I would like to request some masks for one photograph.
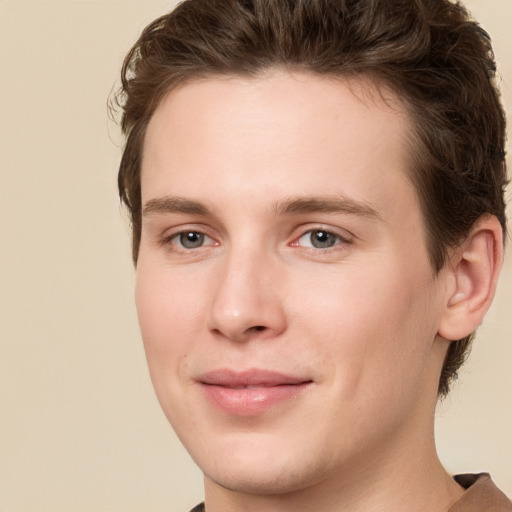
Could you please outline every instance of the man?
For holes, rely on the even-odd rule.
[[[147,27],[125,60],[122,82],[123,128],[128,137],[119,172],[120,195],[129,209],[133,227],[133,255],[137,268],[136,303],[151,376],[161,406],[182,442],[205,475],[205,503],[195,509],[210,512],[259,511],[511,511],[512,505],[486,475],[449,476],[437,458],[433,430],[437,396],[445,395],[492,300],[500,268],[506,223],[503,194],[506,181],[504,152],[505,120],[493,79],[495,68],[488,36],[461,7],[446,0],[188,0]]]

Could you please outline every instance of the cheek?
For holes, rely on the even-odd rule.
[[[302,300],[297,305],[296,318],[302,318],[300,324],[306,338],[316,340],[317,348],[331,368],[329,375],[345,399],[349,400],[361,391],[379,394],[386,389],[402,388],[404,378],[412,379],[417,378],[419,368],[424,365],[428,354],[430,343],[435,335],[430,322],[432,315],[428,311],[429,284],[390,266],[386,267],[382,258],[373,272],[370,263],[364,266],[364,273],[353,268],[336,269],[322,279],[316,274],[314,282],[304,283],[304,287],[313,291],[302,296]]]
[[[144,333],[151,334],[152,340],[160,336],[163,340],[168,339],[181,338],[182,330],[189,332],[195,324],[187,321],[201,314],[203,301],[200,300],[201,296],[205,297],[204,280],[196,275],[173,271],[164,264],[156,262],[142,262],[138,264],[135,293],[135,298],[139,322]]]
[[[204,322],[203,316],[204,302],[199,299],[204,293],[203,288],[198,288],[197,282],[193,286],[188,276],[181,276],[156,263],[147,263],[143,261],[138,264],[136,282],[135,299],[139,323],[151,377],[158,395],[160,386],[165,384],[166,380],[174,381],[183,371],[186,364],[187,357],[195,340],[199,339],[199,331]]]

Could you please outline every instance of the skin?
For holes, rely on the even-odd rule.
[[[339,511],[414,510],[446,511],[462,492],[440,465],[434,445],[433,420],[439,375],[448,343],[439,333],[447,321],[447,309],[456,294],[457,280],[450,265],[435,276],[428,258],[418,198],[409,177],[407,136],[412,124],[400,103],[389,92],[385,103],[369,83],[327,80],[316,76],[277,70],[257,79],[214,77],[182,86],[167,95],[154,114],[147,131],[142,169],[143,229],[137,270],[136,303],[151,377],[162,408],[188,451],[204,472],[207,512],[254,511]],[[241,416],[219,409],[207,399],[197,378],[209,371],[227,368],[239,371],[257,368],[298,376],[311,382],[300,393],[255,415]],[[315,230],[329,231],[332,247],[320,247]],[[197,233],[192,240],[202,240],[196,247],[184,247],[182,233]]]

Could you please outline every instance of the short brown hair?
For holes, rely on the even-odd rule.
[[[127,139],[118,176],[120,196],[130,212],[133,232],[133,260],[137,261],[141,232],[141,205],[140,172],[146,126],[166,92],[188,81],[214,75],[255,76],[276,66],[334,77],[363,76],[391,88],[405,104],[414,123],[415,133],[411,135],[412,179],[419,197],[425,224],[428,252],[434,270],[438,272],[444,265],[448,249],[463,241],[474,224],[484,213],[496,216],[506,232],[504,190],[506,183],[505,145],[505,117],[495,83],[495,63],[489,36],[469,15],[461,5],[447,0],[186,0],[171,12],[157,19],[147,26],[125,59],[122,71],[122,85],[117,98],[122,108],[121,126]],[[473,334],[450,344],[440,379],[439,394],[444,396],[468,352]]]

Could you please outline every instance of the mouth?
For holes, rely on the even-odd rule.
[[[202,375],[196,380],[201,387],[204,394],[209,402],[227,414],[239,416],[257,416],[303,392],[314,382],[310,379],[266,370],[254,369],[242,372],[237,372],[226,369],[220,369]]]

